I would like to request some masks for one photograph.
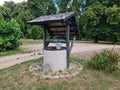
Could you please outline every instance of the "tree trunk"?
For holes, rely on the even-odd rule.
[[[94,39],[93,43],[98,43],[98,36],[95,36]]]

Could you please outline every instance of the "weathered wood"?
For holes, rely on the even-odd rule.
[[[57,43],[55,42],[65,43],[66,45],[66,47],[64,47],[64,50],[66,50],[66,67],[69,68],[70,61],[69,60],[71,48],[73,47],[73,40],[70,47],[70,36],[77,36],[78,34],[78,30],[75,18],[75,14],[72,12],[66,12],[68,13],[56,14],[56,15],[40,16],[40,17],[30,21],[27,22],[30,24],[37,24],[43,26],[44,26],[43,35],[43,42],[44,50],[50,49],[48,50],[53,50],[53,48],[57,49],[55,47],[51,48],[52,47],[47,45],[50,43]],[[60,36],[65,37],[65,40],[61,39],[51,39],[53,38],[48,39],[47,35],[48,33],[51,37],[56,36]]]
[[[66,23],[61,22],[57,22],[55,23],[50,23],[47,25],[52,26],[66,26]]]
[[[76,36],[74,36],[70,46],[70,50],[69,52],[70,54],[73,46],[73,44],[76,38]]]
[[[51,30],[52,33],[57,33],[61,34],[62,33],[66,33],[66,31],[64,30],[59,31]],[[70,32],[71,34],[75,34],[75,33],[72,29]]]
[[[53,33],[53,35],[59,36],[60,35],[64,35],[65,37],[66,33]],[[76,34],[74,33],[69,34],[72,35],[72,36]]]
[[[29,24],[40,23],[40,24],[44,23],[45,24],[46,23],[57,22],[55,21],[60,22],[64,22],[71,18],[73,15],[74,17],[74,13],[72,12],[65,12],[67,13],[62,13],[54,15],[41,16],[37,18],[27,22]]]
[[[44,25],[43,36],[43,49],[47,48],[46,47],[46,42],[45,41],[47,37],[46,34],[46,27]]]
[[[69,68],[70,61],[69,60],[70,53],[68,52],[70,52],[69,48],[69,44],[70,32],[70,25],[68,23],[66,33],[66,41],[67,41],[66,45],[67,49],[66,51],[67,55],[66,53],[67,57],[66,55],[67,59],[67,68]]]
[[[66,28],[67,25],[55,25],[53,26],[49,26],[49,28]],[[70,25],[71,29],[73,26],[74,25]],[[77,27],[76,24],[75,27]]]
[[[43,26],[46,26],[47,28],[47,30],[51,37],[52,36],[58,35],[58,33],[62,35],[63,35],[63,33],[61,34],[62,33],[57,31],[65,31],[66,33],[66,29],[68,21],[69,21],[70,29],[70,35],[76,35],[74,34],[78,35],[78,30],[75,18],[75,14],[72,12],[67,12],[65,13],[57,14],[53,15],[41,16],[37,18],[27,22],[29,24],[33,24],[31,25],[35,24]],[[53,31],[55,32],[52,32]]]
[[[58,42],[62,43],[66,43],[66,40],[62,39],[46,39],[45,42],[49,42],[54,43]]]
[[[64,30],[65,32],[66,30],[67,25],[66,27],[62,27],[54,28],[50,28],[50,30],[60,31]],[[70,31],[74,31],[78,29],[76,28],[70,27]]]

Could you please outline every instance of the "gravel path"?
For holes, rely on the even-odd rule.
[[[0,57],[0,69],[7,68],[16,64],[18,64],[22,62],[30,60],[41,57],[42,55],[41,56],[42,50],[42,45],[40,44],[35,44],[31,45],[24,45],[20,47],[20,48],[24,50],[28,50],[33,52],[35,53],[22,54],[12,55],[8,56]],[[81,43],[75,43],[71,52],[72,55],[78,56],[86,58],[89,58],[94,52],[98,52],[102,50],[103,49],[111,49],[113,48],[119,51],[117,52],[120,52],[120,45],[114,45],[116,46],[112,45],[98,44]]]

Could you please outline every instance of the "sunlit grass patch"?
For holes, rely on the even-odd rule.
[[[42,43],[42,40],[38,40],[28,39],[21,39],[21,41],[23,45],[26,44],[38,44]]]
[[[29,51],[25,51],[18,49],[14,49],[16,50],[11,50],[0,52],[0,56],[4,56],[16,54],[27,53],[29,53]]]

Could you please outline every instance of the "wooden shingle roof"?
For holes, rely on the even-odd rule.
[[[78,35],[78,30],[75,18],[75,16],[74,12],[65,12],[67,13],[55,14],[56,15],[41,16],[37,18],[27,22],[28,24],[35,25],[42,25],[47,28],[48,31],[50,35],[65,35],[66,33],[67,24],[69,23],[70,25],[70,35]]]

